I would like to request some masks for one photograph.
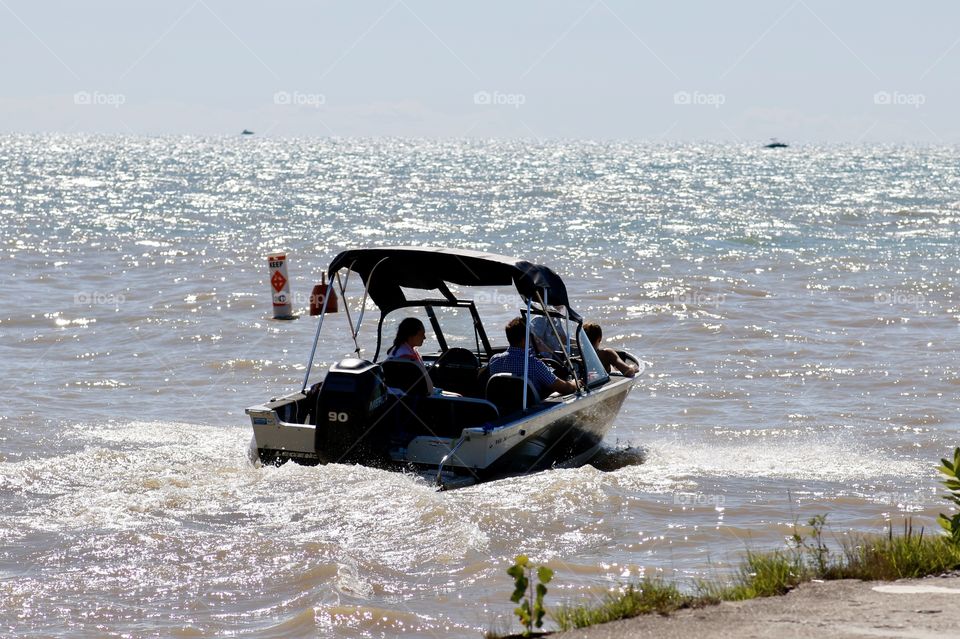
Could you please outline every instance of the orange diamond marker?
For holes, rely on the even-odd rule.
[[[279,292],[283,289],[287,282],[287,280],[279,270],[274,272],[273,276],[271,278],[271,283],[276,292]]]

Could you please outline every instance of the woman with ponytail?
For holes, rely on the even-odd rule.
[[[408,317],[401,321],[398,327],[396,336],[391,347],[387,351],[388,359],[395,360],[409,360],[417,364],[423,372],[426,381],[428,394],[434,392],[434,386],[417,348],[425,342],[425,328],[422,322],[414,317]]]
[[[425,342],[425,328],[422,322],[414,317],[408,317],[401,321],[398,327],[397,333],[392,345],[387,352],[389,359],[408,359],[416,362],[423,366],[423,361],[419,353],[416,349]]]

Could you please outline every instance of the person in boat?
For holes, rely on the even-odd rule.
[[[583,326],[584,331],[598,355],[601,362],[608,374],[614,368],[626,377],[633,377],[638,373],[638,368],[631,364],[624,361],[615,350],[608,348],[601,348],[600,343],[602,339],[602,330],[599,324],[587,322]]]
[[[388,359],[407,360],[412,361],[419,365],[425,376],[429,393],[434,393],[434,388],[432,382],[422,358],[417,349],[422,346],[426,338],[424,324],[418,319],[414,317],[407,317],[400,322],[392,345],[387,352]]]
[[[516,317],[506,324],[505,331],[509,346],[508,350],[490,358],[489,365],[489,374],[509,373],[517,377],[522,377],[524,372],[524,358],[528,358],[528,377],[541,397],[545,397],[554,392],[562,394],[574,393],[577,389],[577,384],[572,381],[561,380],[551,371],[549,367],[534,356],[528,349],[525,342],[526,332],[526,326],[522,317]]]

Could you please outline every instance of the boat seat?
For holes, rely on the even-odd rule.
[[[426,374],[422,367],[412,360],[396,359],[388,359],[380,363],[384,376],[384,380],[387,386],[403,391],[407,395],[427,395],[429,391],[429,386]]]
[[[491,424],[499,418],[499,411],[493,403],[481,399],[432,395],[421,400],[416,409],[416,414],[420,421],[414,420],[407,426],[416,433],[441,437],[459,437],[463,429]]]
[[[522,410],[524,386],[527,394],[527,407],[531,408],[541,403],[541,398],[533,385],[528,380],[525,384],[522,377],[518,377],[508,373],[498,373],[491,376],[486,387],[486,399],[496,406],[500,414],[504,416]]]
[[[489,380],[490,376],[489,365],[484,365],[478,370],[477,375],[476,382],[478,386],[481,390],[481,394],[485,394],[486,386]]]
[[[322,386],[322,382],[317,382],[312,385],[305,395],[304,404],[306,408],[306,414],[303,424],[317,425],[317,420],[316,418],[319,413],[319,394]]]
[[[430,370],[431,379],[436,387],[463,395],[478,395],[477,374],[481,364],[476,354],[464,348],[455,347],[448,350],[441,355]]]

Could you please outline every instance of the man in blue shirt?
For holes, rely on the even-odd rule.
[[[528,378],[541,397],[545,397],[554,392],[565,394],[576,392],[577,388],[575,382],[558,379],[546,365],[531,354],[525,345],[526,329],[524,320],[520,317],[516,317],[506,325],[505,330],[509,346],[508,350],[492,357],[489,362],[489,371],[491,375],[499,373],[509,373],[517,377],[523,377],[524,367],[524,357],[528,358]]]

